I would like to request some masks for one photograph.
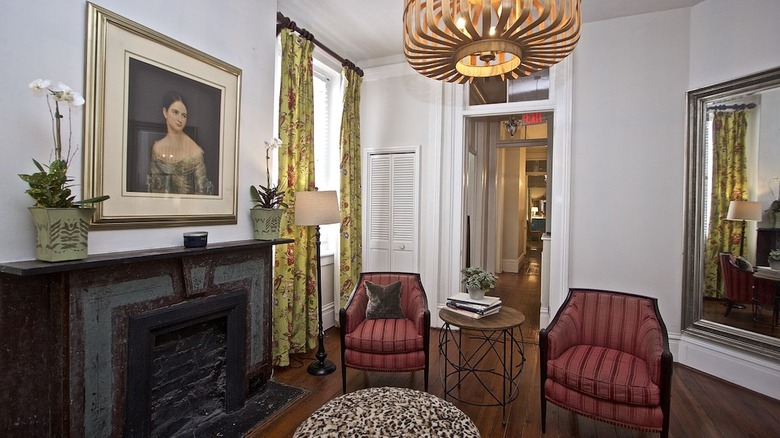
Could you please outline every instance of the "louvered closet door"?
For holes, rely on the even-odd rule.
[[[416,252],[417,220],[417,206],[415,201],[417,189],[416,153],[392,153],[390,154],[370,154],[368,162],[368,196],[367,226],[368,246],[367,259],[364,264],[364,271],[391,271],[418,272]]]

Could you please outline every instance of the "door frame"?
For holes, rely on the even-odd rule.
[[[460,156],[453,157],[451,171],[453,175],[465,175],[466,139],[466,118],[515,114],[519,112],[540,111],[553,111],[553,159],[548,161],[548,170],[552,175],[552,189],[548,196],[548,207],[552,213],[549,240],[550,246],[549,287],[541,291],[540,327],[546,327],[568,294],[569,280],[571,166],[572,96],[573,61],[570,55],[551,69],[551,80],[554,84],[549,100],[529,103],[515,103],[493,104],[467,107],[467,94],[464,86],[452,86],[445,89],[444,111],[451,124],[445,125],[443,142],[451,144],[454,151],[460,151]],[[449,244],[451,248],[463,248],[463,229],[465,217],[453,218],[455,228],[462,231],[454,234]],[[451,191],[449,201],[453,211],[464,212],[463,187]],[[450,260],[450,266],[445,270],[451,284],[458,284],[461,258],[456,256]]]

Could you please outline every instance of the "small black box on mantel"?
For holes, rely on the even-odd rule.
[[[189,248],[206,247],[207,243],[208,232],[204,231],[199,231],[197,232],[188,232],[183,234],[184,246]]]

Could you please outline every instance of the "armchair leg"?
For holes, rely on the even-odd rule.
[[[543,434],[545,433],[546,429],[546,410],[547,404],[545,399],[544,401],[544,395],[542,395],[541,410],[541,430]]]
[[[734,303],[731,301],[730,300],[727,304],[727,308],[725,312],[724,316],[728,316],[734,306]]]
[[[346,372],[346,368],[343,364],[343,360],[341,369],[342,373],[342,386],[343,394],[347,394],[347,383]]]

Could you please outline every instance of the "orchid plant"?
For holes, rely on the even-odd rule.
[[[282,207],[287,207],[287,204],[283,202],[284,192],[281,192],[278,184],[273,186],[271,185],[270,176],[270,158],[271,150],[279,148],[282,144],[281,139],[275,138],[270,141],[265,141],[266,149],[266,164],[267,184],[264,186],[260,184],[256,186],[250,186],[250,193],[254,202],[256,202],[258,208],[275,209]]]
[[[52,87],[50,80],[38,79],[29,84],[29,88],[38,96],[45,96],[52,121],[52,131],[54,146],[54,156],[49,165],[44,165],[32,159],[39,172],[31,174],[19,174],[20,178],[29,184],[29,189],[25,191],[35,200],[35,207],[54,208],[72,208],[103,201],[110,197],[106,195],[79,201],[75,201],[70,189],[73,179],[67,175],[69,163],[75,153],[71,148],[72,126],[71,109],[82,105],[86,102],[81,95],[62,83]],[[64,154],[61,136],[61,121],[63,116],[60,110],[60,103],[66,104],[68,109],[68,142],[67,149]]]

